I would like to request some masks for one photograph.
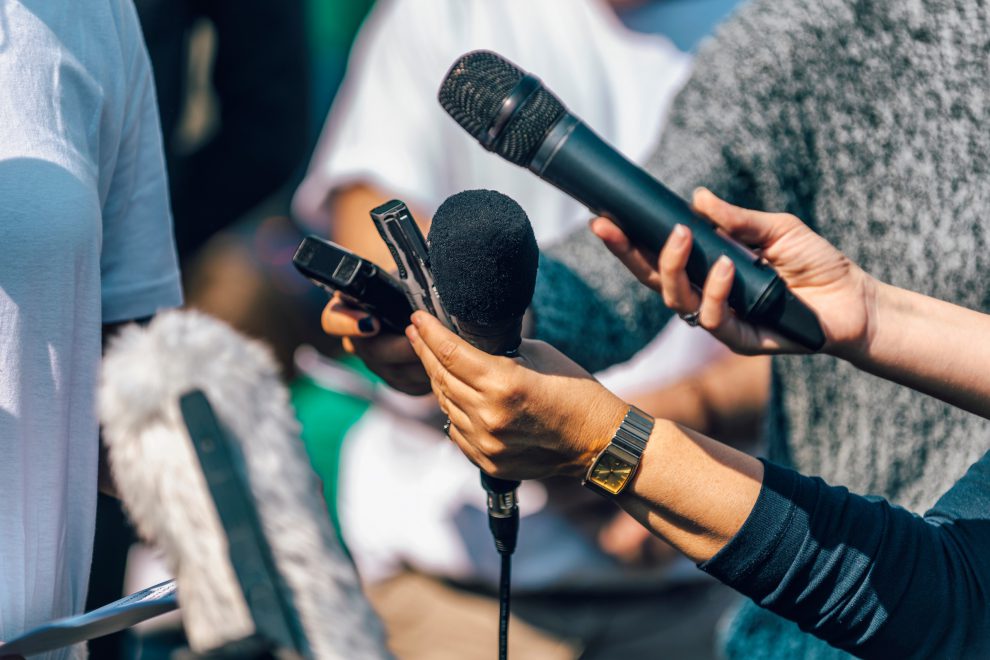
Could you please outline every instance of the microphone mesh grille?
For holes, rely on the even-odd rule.
[[[478,140],[491,126],[504,100],[523,76],[523,71],[504,58],[490,51],[473,51],[459,58],[451,68],[443,81],[438,94],[439,102],[452,118]],[[517,165],[528,166],[547,132],[566,111],[562,103],[552,94],[541,86],[527,101],[504,128],[494,145],[494,152]]]
[[[494,119],[504,99],[523,76],[523,72],[503,58],[489,51],[475,51],[465,54],[453,64],[442,83],[438,95],[439,103],[464,129],[477,138],[486,131]]]

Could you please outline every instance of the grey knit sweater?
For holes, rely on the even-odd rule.
[[[990,4],[979,0],[791,0],[787,2],[756,0],[733,16],[697,56],[694,75],[676,101],[670,124],[649,169],[685,197],[695,186],[705,185],[731,201],[756,208],[794,212],[880,280],[973,308],[990,311],[988,236],[990,205]],[[861,493],[879,495],[918,512],[930,507],[990,445],[990,423],[930,398],[863,373],[836,359],[817,356],[776,358],[768,446],[769,458]],[[651,292],[638,285],[586,231],[559,245],[544,262],[534,304],[537,333],[593,370],[626,358],[653,337],[668,315]],[[745,607],[732,626],[728,654],[741,657],[830,657],[837,654],[768,613]]]

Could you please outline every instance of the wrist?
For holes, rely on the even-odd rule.
[[[841,323],[837,324],[835,336],[831,337],[823,352],[857,365],[862,364],[874,349],[880,324],[879,318],[882,314],[881,309],[886,303],[890,287],[856,267],[859,275],[857,286],[860,309],[851,308],[844,311],[847,318],[857,320],[844,329]]]
[[[874,293],[870,310],[869,328],[862,346],[853,354],[846,358],[858,368],[874,373],[879,366],[901,361],[904,355],[916,352],[918,348],[908,338],[910,329],[924,313],[918,303],[922,296],[886,283],[874,280]]]
[[[602,387],[600,396],[582,408],[587,411],[577,435],[578,440],[574,460],[562,470],[567,475],[583,479],[592,463],[611,441],[629,409],[629,404]]]
[[[876,279],[869,275],[865,275],[864,290],[864,310],[865,318],[862,336],[857,342],[843,351],[834,351],[835,355],[860,368],[869,363],[878,350],[878,346],[882,341],[882,328],[884,323],[888,322],[897,304],[894,299],[900,290]]]

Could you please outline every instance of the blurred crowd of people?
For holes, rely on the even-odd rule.
[[[369,346],[328,336],[318,326],[326,295],[292,269],[293,251],[307,232],[327,237],[388,269],[393,261],[367,213],[388,198],[405,200],[423,230],[444,198],[467,188],[493,188],[516,199],[530,216],[541,248],[584,277],[584,300],[556,281],[549,299],[567,314],[543,316],[535,332],[589,369],[606,387],[646,411],[788,466],[923,512],[986,451],[987,420],[821,357],[742,357],[683,321],[608,260],[587,227],[589,211],[526,171],[484,151],[440,109],[435,93],[450,63],[468,50],[492,49],[537,75],[600,135],[685,197],[700,184],[738,205],[794,213],[879,279],[978,310],[990,311],[985,285],[987,114],[981,91],[990,73],[985,36],[990,17],[982,3],[714,0],[137,0],[86,22],[123,25],[124,63],[102,60],[82,37],[59,37],[94,71],[114,68],[121,112],[117,142],[141,142],[93,184],[104,214],[103,246],[129,256],[87,263],[102,286],[103,325],[138,319],[180,302],[178,285],[151,281],[181,266],[184,301],[270,343],[290,385],[303,436],[338,529],[399,658],[489,658],[496,649],[498,557],[491,543],[477,469],[441,432],[442,414],[432,397],[396,393],[362,363]],[[848,656],[721,585],[624,511],[570,480],[552,478],[523,484],[521,541],[514,560],[512,658],[836,658]],[[152,551],[138,547],[116,500],[100,495],[87,609],[160,579],[163,569]],[[165,657],[183,641],[176,620],[92,642],[91,657]],[[67,35],[72,21],[27,1],[0,2],[0,81],[17,67],[3,53],[21,29]],[[153,244],[169,240],[151,230],[125,242],[106,229],[113,210],[134,224],[167,220],[169,197],[177,252],[154,264]],[[605,301],[628,340],[580,344],[597,329],[581,325]],[[8,191],[3,166],[33,155],[0,123],[0,192]],[[41,620],[82,609],[79,584],[71,597],[55,598]],[[13,454],[15,424],[0,405],[0,448]],[[98,322],[96,297],[59,323]],[[116,271],[124,283],[150,281],[143,294],[110,295]],[[14,605],[0,598],[0,631],[8,635],[27,620],[5,618]],[[59,189],[57,174],[40,170],[28,178]],[[66,505],[64,516],[87,518],[89,503]],[[0,550],[23,548],[25,540],[4,532]],[[74,559],[76,578],[87,573],[89,550]],[[5,485],[22,489],[21,477],[0,469]],[[15,300],[18,289],[5,278],[0,293]],[[121,173],[125,158],[152,164]],[[84,546],[91,526],[67,535]],[[96,465],[95,450],[70,460]],[[7,361],[8,372],[38,370]],[[3,530],[22,524],[0,514]],[[69,161],[70,172],[96,166]]]

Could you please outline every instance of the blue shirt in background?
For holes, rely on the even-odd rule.
[[[687,52],[694,51],[702,39],[711,34],[714,30],[743,0],[653,0],[637,7],[616,12],[626,27],[633,31],[650,34],[659,34],[667,37],[681,50]]]

